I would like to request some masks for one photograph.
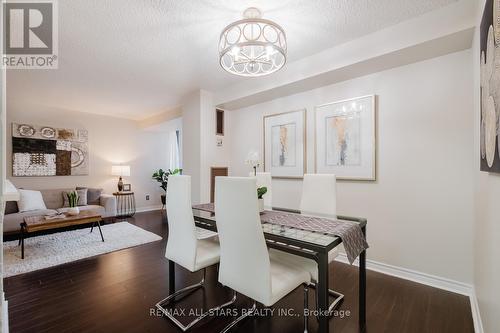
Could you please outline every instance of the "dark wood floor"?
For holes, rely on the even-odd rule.
[[[130,222],[162,236],[164,240],[39,271],[4,279],[6,296],[9,303],[10,329],[11,333],[31,332],[182,332],[165,318],[154,316],[150,312],[156,302],[168,295],[168,265],[164,255],[167,232],[166,222],[160,212],[150,212],[136,215]],[[469,301],[467,297],[374,272],[367,271],[367,332],[454,332],[473,332],[473,325]],[[346,295],[341,308],[344,312],[343,318],[338,317],[331,320],[331,332],[358,332],[357,321],[357,268],[339,263],[331,265],[330,285]],[[240,332],[303,332],[302,317],[278,315],[275,311],[274,315],[247,320],[234,330]],[[216,283],[216,270],[208,270],[206,292],[198,291],[178,304],[179,308],[201,308],[223,302],[229,298],[230,292]],[[296,314],[303,310],[303,292],[301,287],[275,305],[274,309],[294,309]],[[223,318],[213,318],[191,332],[218,332],[231,320],[230,316]],[[176,277],[177,289],[201,279],[201,274],[190,274],[179,268]],[[236,308],[250,306],[249,300],[241,297]],[[316,319],[311,319],[309,327],[310,333],[317,330]],[[315,299],[310,294],[310,305]]]

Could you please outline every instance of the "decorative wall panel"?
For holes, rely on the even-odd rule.
[[[88,175],[89,171],[88,154],[88,132],[84,129],[67,129],[55,128],[48,126],[40,126],[28,124],[22,124],[12,123],[12,172],[13,176],[55,176],[78,175]]]
[[[500,9],[500,0],[486,0],[485,6],[480,27],[480,77],[481,98],[480,131],[480,170],[488,172],[500,173],[500,128],[499,124],[500,114]]]

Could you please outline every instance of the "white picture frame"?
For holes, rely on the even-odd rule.
[[[264,116],[263,120],[264,144],[264,170],[271,173],[272,178],[302,178],[306,170],[306,109],[299,110]]]
[[[376,180],[376,95],[368,95],[321,105],[315,107],[315,172],[322,174],[335,174],[338,179],[372,181]]]

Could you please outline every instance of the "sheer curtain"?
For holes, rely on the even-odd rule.
[[[170,131],[169,138],[170,151],[169,162],[169,167],[172,171],[173,170],[177,168],[181,168],[180,143],[180,130],[176,130],[171,132]]]

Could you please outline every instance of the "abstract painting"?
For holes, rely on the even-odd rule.
[[[487,0],[484,9],[480,29],[480,80],[481,98],[480,131],[480,170],[490,172],[500,173],[500,126],[499,122],[500,118],[500,69],[498,65],[500,62],[500,0]]]
[[[295,144],[296,130],[296,124],[283,124],[283,125],[272,126],[272,167],[296,166],[296,148]]]
[[[89,170],[88,155],[88,132],[83,129],[68,129],[56,128],[48,126],[39,126],[28,124],[22,124],[12,123],[12,172],[13,176],[58,176],[81,175],[88,175]]]
[[[338,179],[369,180],[375,180],[375,96],[371,95],[327,104],[316,107],[316,173],[331,173],[336,175]]]
[[[305,110],[299,110],[264,117],[264,168],[267,172],[271,172],[272,177],[281,178],[298,178],[303,177],[305,170]]]
[[[361,142],[360,121],[360,112],[357,110],[348,115],[338,115],[324,118],[326,130],[326,164],[330,166],[351,166],[360,165],[361,161],[361,155],[360,146]]]

